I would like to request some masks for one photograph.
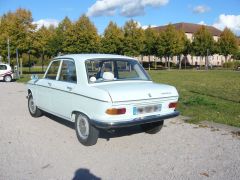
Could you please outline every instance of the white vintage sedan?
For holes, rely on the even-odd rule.
[[[152,134],[157,133],[162,128],[164,120],[180,115],[176,108],[178,97],[178,93],[175,87],[168,85],[154,83],[138,61],[129,57],[116,55],[96,54],[75,54],[61,56],[54,58],[50,64],[43,78],[39,80],[35,75],[28,83],[28,106],[30,114],[34,117],[40,117],[44,111],[70,121],[75,122],[75,128],[78,139],[82,144],[88,146],[96,144],[99,134],[99,129],[106,129],[110,130],[121,127],[140,125],[145,132]]]

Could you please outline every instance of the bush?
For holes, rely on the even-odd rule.
[[[224,68],[233,69],[238,69],[236,68],[240,67],[240,61],[232,61],[230,62],[225,62],[223,65]]]

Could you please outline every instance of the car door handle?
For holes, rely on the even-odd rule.
[[[48,84],[51,88],[52,84],[52,83],[48,82]]]
[[[67,86],[69,87],[66,88],[70,91],[72,91],[72,87]]]

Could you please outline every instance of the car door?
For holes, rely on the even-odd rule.
[[[36,101],[38,106],[42,109],[47,111],[51,113],[53,110],[53,108],[51,102],[51,97],[55,92],[54,86],[54,82],[56,82],[59,72],[61,60],[55,60],[53,61],[52,61],[47,70],[43,79],[39,79],[36,84],[37,86],[37,97]]]
[[[74,98],[75,94],[73,93],[72,92],[76,86],[77,84],[77,80],[76,69],[74,61],[70,59],[63,59],[61,64],[61,68],[59,74],[58,80],[54,82],[54,87],[56,90],[54,94],[52,94],[51,99],[52,106],[53,110],[54,113],[63,117],[63,118],[70,119],[73,107],[72,106],[72,102]]]

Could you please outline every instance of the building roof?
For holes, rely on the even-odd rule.
[[[212,26],[200,25],[201,24],[185,23],[174,23],[176,24],[172,24],[177,30],[181,30],[185,32],[186,33],[191,33],[193,34],[198,31],[201,26],[205,26],[212,34],[214,36],[220,36],[220,35],[222,31],[221,31],[218,29]],[[166,26],[162,26],[154,27],[154,29],[161,30],[159,31],[166,29],[167,25]]]

